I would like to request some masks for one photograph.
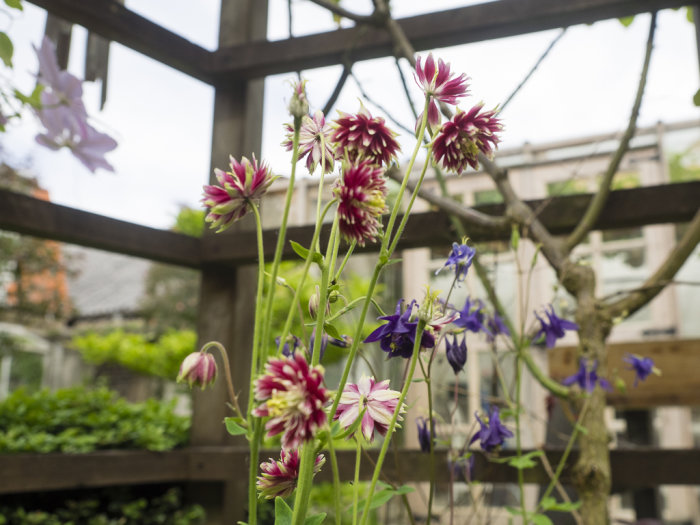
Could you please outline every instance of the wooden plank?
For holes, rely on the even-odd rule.
[[[125,254],[171,264],[195,268],[200,267],[199,252],[200,239],[168,231],[151,228],[71,208],[28,196],[0,189],[0,228],[18,233]]]
[[[680,0],[502,0],[406,18],[398,20],[415,49],[419,51],[523,34],[579,24],[589,24],[601,20],[633,15],[660,9],[680,7],[688,3]],[[345,55],[351,50],[349,60],[358,61],[393,55],[393,44],[385,30],[373,27],[355,27],[273,42],[258,42],[222,48],[215,52],[210,64],[210,74],[224,78],[237,75],[256,77],[339,64],[349,58]]]
[[[109,40],[117,42],[199,80],[209,83],[213,83],[213,78],[207,71],[207,65],[213,53],[131,11],[119,3],[111,0],[28,0],[32,3],[72,23],[81,25]]]
[[[618,408],[646,408],[671,405],[692,406],[700,405],[700,375],[692,372],[700,368],[700,339],[688,339],[684,340],[644,341],[608,345],[607,365],[611,382],[617,374],[627,384],[627,391],[623,393],[616,391],[608,394],[608,403]],[[548,350],[550,376],[559,381],[566,377],[575,373],[578,366],[575,347],[562,347]],[[634,387],[634,374],[621,359],[629,352],[644,357],[651,357],[662,372],[661,376],[651,375],[642,383]]]
[[[685,222],[690,220],[698,209],[700,201],[700,181],[686,183],[613,191],[594,229],[606,230],[662,223]],[[592,195],[569,195],[544,200],[540,199],[526,202],[532,209],[538,210],[539,216],[547,228],[555,235],[568,233],[575,227],[587,206]],[[442,212],[415,213],[409,219],[404,235],[399,244],[399,249],[420,247],[449,246],[454,239],[448,216]],[[238,232],[223,236],[210,236],[202,241],[202,260],[210,263],[243,264],[254,262],[257,258],[254,232]],[[496,233],[477,228],[469,228],[469,235],[476,242],[509,239],[510,228]],[[313,230],[311,226],[290,228],[288,238],[307,246],[312,238]],[[271,256],[277,231],[266,231],[264,235],[266,255]],[[502,205],[485,205],[474,207],[479,211],[493,215],[502,215],[504,210]],[[378,244],[368,244],[363,251],[377,251]],[[290,258],[296,257],[288,244],[284,256]],[[327,238],[328,232],[327,226],[321,236]]]
[[[221,447],[196,447],[169,452],[127,451],[103,451],[84,454],[0,454],[0,494],[140,484],[182,482],[206,483],[213,482],[232,482],[246,477],[248,450],[242,447]],[[622,450],[618,449],[611,450],[611,464],[614,490],[618,490],[665,485],[700,485],[700,449],[662,449],[646,447]],[[430,464],[429,456],[418,450],[404,450],[399,451],[399,465],[394,464],[391,453],[387,458],[384,471],[388,478],[403,483],[429,480]],[[474,477],[480,481],[494,483],[512,483],[517,481],[517,471],[506,464],[490,462],[484,454],[476,451]],[[354,450],[337,451],[341,480],[352,480],[354,473]],[[449,481],[449,471],[446,467],[447,451],[439,448],[436,452],[436,479],[440,484]],[[526,483],[546,483],[549,479],[544,469],[539,466],[525,471]],[[371,479],[372,461],[376,461],[378,449],[368,450],[363,462],[360,474],[363,480]],[[556,466],[562,456],[562,450],[546,450],[549,462]],[[320,481],[331,481],[331,470],[328,462],[316,478]],[[279,457],[279,450],[263,450],[260,461]],[[567,465],[573,465],[576,458],[575,450],[567,461]],[[502,450],[500,456],[506,456],[513,451]],[[565,469],[562,482],[568,479]]]

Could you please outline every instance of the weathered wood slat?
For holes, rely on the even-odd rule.
[[[109,40],[117,42],[199,80],[209,83],[213,83],[213,78],[207,71],[207,64],[211,56],[211,52],[137,14],[118,3],[111,0],[28,0],[32,3],[70,22],[81,25]]]
[[[75,209],[24,195],[0,189],[0,229],[110,251],[193,268],[199,267],[199,239],[164,230],[160,230],[130,223]]]
[[[646,187],[612,192],[595,229],[605,230],[661,223],[683,222],[690,221],[700,206],[700,181],[680,184]],[[440,212],[425,212],[411,215],[398,249],[421,247],[448,246],[455,240],[447,214]],[[582,194],[526,202],[531,208],[538,211],[540,218],[554,235],[568,233],[575,227],[590,201],[591,196]],[[211,263],[240,264],[254,262],[257,256],[254,232],[240,232],[205,238],[202,244],[202,260]],[[477,242],[507,239],[510,235],[509,229],[498,232],[491,232],[473,228],[468,230],[470,237]],[[288,230],[288,238],[305,246],[309,245],[313,232],[311,227],[297,227]],[[485,205],[474,207],[480,211],[493,215],[503,214],[503,205]],[[265,246],[271,256],[276,236],[276,231],[265,231]],[[285,257],[297,257],[287,244]],[[366,245],[365,251],[378,250],[377,244]],[[323,234],[321,238],[327,238],[328,226]]]
[[[505,37],[636,14],[649,11],[683,6],[688,3],[680,0],[502,0],[406,18],[398,20],[412,44],[418,51]],[[358,61],[393,55],[393,45],[386,31],[371,27],[356,27],[274,42],[258,42],[219,49],[212,58],[210,74],[225,78],[232,75],[261,76],[344,63],[349,49],[351,60]]]
[[[86,454],[0,454],[0,494],[137,484],[176,482],[230,482],[239,479],[247,468],[248,452],[246,448],[222,447],[201,447],[161,453],[144,451],[105,451]],[[615,490],[662,485],[700,485],[700,449],[673,449],[637,448],[611,451],[611,465]],[[387,477],[402,483],[428,480],[430,469],[429,456],[417,450],[401,450],[398,468],[390,454],[383,470]],[[517,471],[508,465],[489,462],[482,453],[476,452],[474,477],[482,482],[512,483],[517,481]],[[354,473],[354,451],[345,450],[337,452],[341,479],[350,481]],[[436,475],[437,482],[444,483],[449,480],[446,450],[437,450]],[[526,483],[546,483],[548,478],[544,469],[539,466],[525,471]],[[371,463],[367,459],[362,465],[361,478],[366,480],[372,476]],[[555,466],[562,456],[562,450],[549,450],[546,456]],[[328,464],[318,476],[318,480],[329,481],[331,472]],[[277,458],[280,451],[270,450],[261,452],[261,460],[271,457]],[[575,450],[566,463],[572,465],[576,457]],[[377,449],[367,452],[376,461]],[[565,469],[562,481],[567,481]],[[502,457],[510,452],[502,451]]]
[[[689,372],[700,369],[700,339],[687,339],[683,340],[645,341],[611,344],[607,346],[607,369],[611,373],[616,370],[620,378],[624,380],[627,386],[626,393],[615,391],[608,394],[608,403],[617,408],[625,409],[634,408],[646,408],[662,406],[700,406],[700,375]],[[575,373],[578,367],[575,348],[571,347],[552,348],[548,353],[549,370],[550,376],[556,380],[560,380]],[[658,376],[653,374],[635,388],[634,383],[634,374],[623,361],[623,357],[629,353],[652,358],[663,375]]]

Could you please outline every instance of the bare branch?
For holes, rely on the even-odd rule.
[[[395,62],[396,66],[406,97],[408,104],[415,119],[417,120],[418,114],[411,98],[403,71],[400,65],[400,61],[399,57],[395,57]]]
[[[410,135],[411,135],[415,132],[397,120],[385,107],[374,100],[370,97],[364,89],[361,83],[351,71],[350,74],[357,85],[363,97],[364,98],[385,113],[390,120],[398,127]]]
[[[328,100],[324,106],[323,113],[326,117],[332,109],[340,94],[348,78],[351,74],[352,70],[352,65],[346,62],[344,65],[343,70],[333,91]]]
[[[313,3],[316,4],[341,17],[346,18],[360,24],[379,25],[381,24],[381,20],[375,12],[371,15],[360,15],[347,10],[339,5],[327,0],[309,0]]]
[[[631,113],[628,126],[608,167],[601,181],[598,191],[591,201],[583,217],[575,229],[566,240],[566,250],[570,252],[575,247],[582,241],[594,226],[610,194],[612,181],[624,156],[628,150],[630,142],[636,130],[636,124],[642,102],[653,46],[656,23],[656,11],[651,17],[644,62],[637,90],[636,96]]]
[[[499,111],[503,111],[505,108],[533,75],[554,47],[563,36],[567,28],[562,28],[561,32],[556,36],[523,79],[509,96],[499,107]]]
[[[641,287],[632,292],[628,296],[609,305],[607,309],[611,317],[628,317],[647,304],[663,290],[662,283],[666,283],[672,280],[677,272],[700,242],[700,209],[691,222],[686,232],[657,271],[644,282]]]

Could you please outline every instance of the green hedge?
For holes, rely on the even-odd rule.
[[[0,452],[52,452],[81,453],[104,449],[145,449],[159,451],[168,450],[186,444],[190,422],[189,418],[175,415],[173,411],[175,402],[167,403],[151,399],[143,403],[131,403],[117,397],[115,393],[104,387],[93,390],[79,387],[52,392],[45,390],[30,394],[21,389],[14,392],[5,400],[0,403]]]

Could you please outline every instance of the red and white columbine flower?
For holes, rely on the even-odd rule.
[[[217,368],[215,359],[213,355],[206,352],[195,352],[188,355],[182,362],[177,378],[177,382],[187,382],[190,387],[199,386],[203,389],[210,384],[214,383],[217,373]]]
[[[275,179],[265,163],[259,165],[254,155],[252,162],[244,156],[239,164],[231,155],[230,160],[231,171],[225,172],[217,168],[213,171],[220,185],[204,185],[202,202],[207,209],[206,221],[211,223],[211,228],[218,228],[217,233],[225,230],[235,221],[241,219],[255,202],[259,200]]]
[[[362,376],[357,384],[350,383],[346,385],[341,396],[334,418],[339,421],[340,425],[347,429],[355,422],[364,410],[360,428],[365,438],[371,442],[374,437],[375,428],[380,435],[386,435],[394,412],[397,408],[400,392],[389,389],[389,379],[376,383],[373,377]],[[400,413],[405,413],[405,404],[400,407]],[[399,414],[397,421],[403,420]]]
[[[333,129],[326,123],[323,111],[317,110],[312,119],[309,115],[303,116],[299,136],[299,160],[302,160],[306,155],[306,165],[309,173],[313,173],[317,165],[322,163],[322,155],[325,155],[325,169],[324,173],[332,173],[334,166],[335,154],[331,137]],[[286,128],[288,132],[287,139],[281,144],[290,152],[293,148],[293,138],[294,130],[293,126],[287,124]]]
[[[383,118],[379,117],[373,117],[363,105],[357,114],[353,115],[339,111],[340,117],[335,121],[333,126],[335,130],[332,136],[332,141],[336,144],[338,158],[346,158],[352,162],[368,160],[377,165],[387,165],[395,158],[400,148],[399,144],[394,138],[397,134],[387,127]]]
[[[266,365],[266,373],[255,381],[255,399],[264,402],[252,411],[255,416],[272,418],[266,423],[267,436],[271,437],[282,433],[282,448],[287,449],[296,448],[306,441],[313,439],[319,428],[326,423],[327,417],[324,406],[329,397],[326,389],[323,385],[323,369],[320,365],[312,367],[308,364],[302,352],[296,352],[291,356],[270,359]]]
[[[421,64],[421,57],[417,58],[414,78],[419,86],[430,99],[428,110],[428,124],[433,127],[440,125],[440,114],[436,102],[438,101],[453,105],[457,104],[460,98],[468,94],[467,76],[463,73],[458,77],[453,76],[450,69],[450,64],[444,62],[438,58],[437,68],[431,52],[425,61],[425,65]],[[418,127],[423,117],[422,113],[418,119]]]
[[[480,103],[467,112],[458,109],[456,114],[442,126],[433,143],[433,154],[436,163],[442,162],[443,167],[449,171],[460,173],[465,170],[467,165],[478,170],[479,164],[477,157],[479,151],[488,157],[492,157],[499,140],[496,133],[503,129],[499,119],[495,117],[497,110],[493,110],[481,112],[484,103]]]
[[[387,211],[386,204],[386,197],[387,191],[382,169],[373,164],[368,159],[357,164],[345,164],[342,178],[338,179],[333,189],[333,193],[339,200],[337,212],[339,216],[339,227],[342,235],[349,242],[355,240],[359,246],[364,246],[366,240],[375,241],[382,229],[381,214]]]
[[[271,457],[268,462],[261,463],[260,467],[262,474],[258,476],[257,487],[260,492],[260,496],[269,499],[273,499],[278,496],[283,498],[288,496],[293,492],[296,487],[299,473],[299,460],[300,458],[298,449],[286,450],[281,450],[280,460],[275,461]],[[323,454],[319,454],[315,461],[314,470],[314,474],[318,473],[326,461]]]

